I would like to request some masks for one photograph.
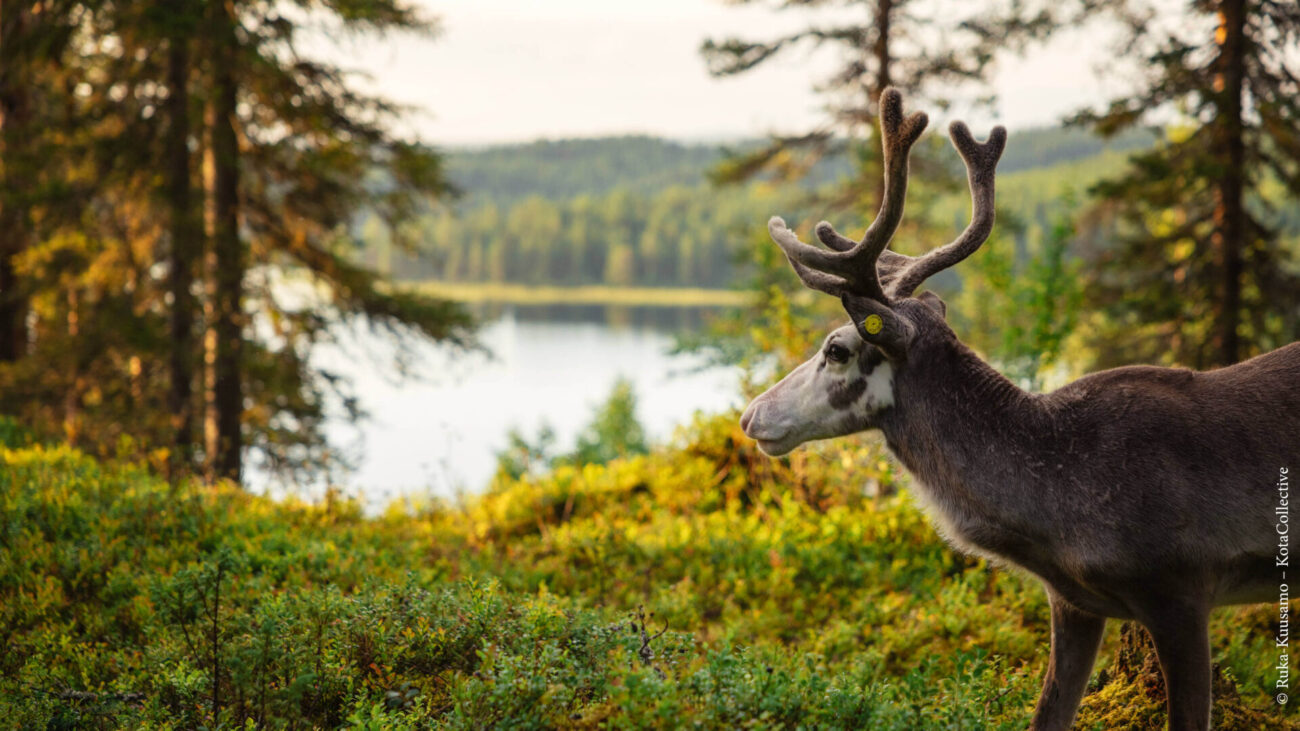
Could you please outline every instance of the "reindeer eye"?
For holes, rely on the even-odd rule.
[[[838,344],[831,344],[826,350],[826,357],[830,360],[837,363],[846,363],[851,355],[848,349]]]

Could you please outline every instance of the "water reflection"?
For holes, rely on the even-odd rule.
[[[513,427],[533,436],[543,423],[555,430],[558,450],[567,451],[620,376],[631,380],[638,400],[638,415],[652,441],[663,441],[696,411],[715,412],[739,406],[738,369],[703,366],[698,357],[669,354],[673,332],[703,323],[706,308],[615,308],[585,306],[487,307],[480,311],[484,324],[479,335],[492,354],[455,355],[441,346],[424,344],[415,348],[420,380],[397,382],[377,364],[384,363],[394,345],[361,325],[341,333],[337,344],[320,350],[318,363],[351,379],[369,419],[356,427],[338,419],[326,427],[332,441],[347,448],[359,468],[347,481],[345,492],[363,497],[373,509],[403,496],[444,496],[482,490],[495,470],[495,454],[505,446],[507,433]]]
[[[719,308],[703,306],[636,306],[605,304],[567,304],[521,305],[498,303],[477,303],[469,306],[470,311],[482,322],[493,322],[509,316],[521,322],[601,324],[614,328],[650,329],[670,333],[685,331],[697,331],[704,327],[710,318],[719,312]]]

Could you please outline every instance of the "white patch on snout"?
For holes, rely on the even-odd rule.
[[[895,405],[893,368],[888,361],[879,362],[870,372],[865,374],[858,370],[858,361],[842,366],[829,365],[821,355],[801,365],[751,403],[742,417],[745,433],[759,443],[759,448],[769,455],[780,456],[806,441],[843,436],[872,426],[872,416]],[[856,386],[865,381],[865,386],[855,400],[848,404],[833,404],[832,392],[843,389],[850,383]]]

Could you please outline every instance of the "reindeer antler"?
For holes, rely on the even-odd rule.
[[[769,233],[787,256],[799,277],[808,287],[837,296],[858,295],[889,305],[891,299],[909,296],[925,279],[965,259],[986,241],[993,227],[995,168],[1005,147],[1006,129],[1000,126],[994,127],[986,143],[976,142],[964,122],[953,122],[949,129],[951,140],[965,162],[972,199],[972,221],[957,239],[924,255],[912,258],[886,249],[901,220],[907,184],[908,157],[912,146],[929,121],[923,112],[903,118],[901,93],[891,87],[882,92],[880,107],[885,169],[885,193],[879,213],[859,243],[839,234],[825,220],[815,227],[819,240],[833,251],[823,251],[800,241],[778,216],[769,221]]]
[[[901,221],[906,196],[908,161],[911,147],[928,124],[928,116],[920,112],[903,117],[901,94],[891,86],[881,94],[880,116],[885,167],[885,191],[879,213],[859,243],[836,234],[828,222],[820,222],[817,227],[817,235],[833,252],[819,249],[800,241],[780,217],[773,217],[768,224],[770,235],[786,254],[799,277],[808,287],[834,295],[856,294],[888,302],[876,270],[876,263]]]
[[[965,123],[954,121],[949,128],[950,138],[964,161],[968,174],[968,183],[972,199],[972,218],[966,229],[952,242],[918,257],[903,257],[903,261],[896,261],[897,273],[890,278],[889,294],[894,297],[907,297],[929,277],[962,261],[979,248],[990,235],[995,220],[995,174],[996,166],[1004,150],[1007,137],[1006,129],[1001,126],[994,126],[986,143],[976,142]]]

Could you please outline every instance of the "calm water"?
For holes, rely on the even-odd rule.
[[[696,411],[715,412],[739,405],[738,369],[716,367],[701,371],[695,357],[668,354],[672,330],[699,324],[699,313],[680,312],[524,311],[508,308],[486,313],[480,337],[492,354],[452,355],[441,346],[417,346],[413,366],[417,380],[395,381],[390,367],[393,344],[361,327],[342,334],[339,345],[321,349],[319,364],[348,377],[370,418],[353,427],[341,419],[330,425],[328,434],[351,454],[359,468],[346,479],[345,488],[375,508],[401,496],[445,496],[482,489],[495,471],[495,454],[504,447],[508,430],[518,427],[531,439],[542,424],[549,424],[557,436],[556,449],[567,451],[621,375],[633,383],[638,403],[637,414],[652,440],[663,441]]]

